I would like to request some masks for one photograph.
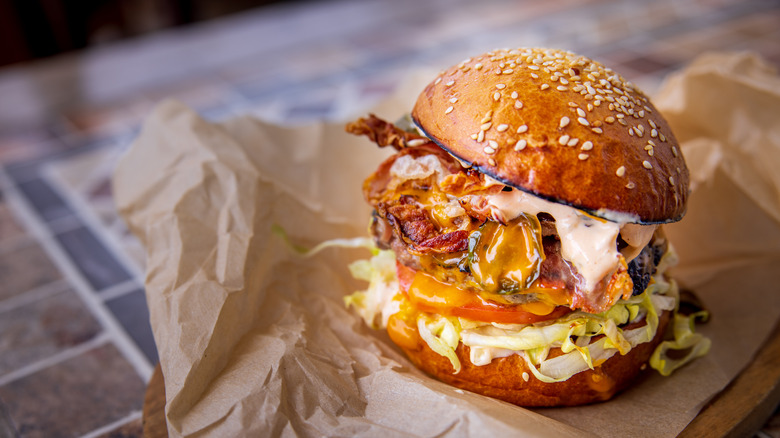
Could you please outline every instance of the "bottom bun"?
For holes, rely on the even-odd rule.
[[[449,359],[431,350],[425,342],[419,341],[417,349],[409,349],[401,347],[416,366],[435,378],[459,388],[506,401],[521,406],[569,406],[586,404],[608,400],[617,393],[627,388],[645,366],[657,345],[663,340],[665,329],[670,317],[670,312],[666,311],[660,316],[657,333],[652,341],[638,345],[625,355],[616,354],[594,369],[581,372],[562,382],[546,383],[536,379],[521,356],[517,355],[494,359],[490,364],[479,366],[473,365],[469,359],[469,347],[460,343],[455,351],[462,365],[460,372],[455,374]],[[551,357],[561,350],[551,351]],[[527,382],[522,376],[526,372]]]

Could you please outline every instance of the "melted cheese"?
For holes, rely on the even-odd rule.
[[[492,215],[495,220],[505,223],[524,213],[529,214],[547,213],[554,217],[557,232],[561,242],[561,256],[575,267],[584,280],[583,288],[588,291],[592,291],[600,280],[617,269],[620,258],[616,243],[620,230],[630,225],[631,246],[642,248],[650,241],[654,227],[641,227],[641,232],[632,224],[625,224],[598,219],[590,216],[574,208],[545,200],[519,190],[513,190],[485,196]]]

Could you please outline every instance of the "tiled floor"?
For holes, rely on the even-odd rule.
[[[111,199],[110,180],[113,164],[137,132],[143,118],[158,100],[169,97],[181,100],[213,120],[247,112],[275,121],[290,123],[341,118],[351,108],[367,106],[389,93],[408,70],[423,66],[440,68],[493,47],[532,45],[565,47],[602,60],[653,94],[665,75],[706,50],[756,50],[775,66],[780,66],[780,2],[766,0],[654,1],[495,1],[479,2],[346,0],[275,6],[207,24],[28,65],[0,69],[0,251],[0,436],[138,436],[141,432],[141,408],[145,384],[157,360],[143,290],[143,251],[116,215]],[[780,437],[777,415],[757,435]]]

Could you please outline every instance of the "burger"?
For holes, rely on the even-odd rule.
[[[707,351],[709,341],[690,330],[694,316],[679,313],[678,285],[666,274],[677,258],[661,226],[683,218],[690,184],[687,167],[670,127],[643,92],[610,69],[590,59],[562,50],[524,48],[496,50],[466,60],[439,74],[420,94],[410,114],[394,124],[371,115],[348,124],[345,130],[397,151],[363,182],[364,197],[373,208],[370,227],[375,256],[352,265],[353,274],[370,282],[368,289],[348,296],[346,302],[356,308],[370,326],[387,329],[390,339],[403,350],[411,362],[431,376],[455,386],[523,406],[579,405],[606,400],[627,387],[649,363],[664,374]],[[674,337],[663,339],[669,321],[674,321]]]

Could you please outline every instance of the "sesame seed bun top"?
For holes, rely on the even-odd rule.
[[[517,49],[513,50],[496,50],[464,61],[440,74],[419,96],[412,112],[412,119],[426,135],[454,156],[506,184],[553,201],[573,206],[605,219],[647,223],[674,222],[684,216],[689,182],[688,171],[676,140],[665,120],[643,93],[616,73],[597,62],[570,52],[546,49]]]

